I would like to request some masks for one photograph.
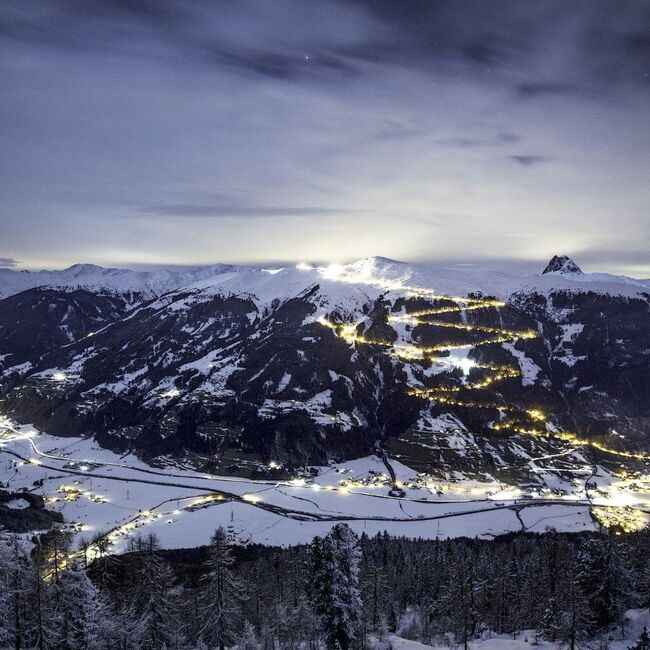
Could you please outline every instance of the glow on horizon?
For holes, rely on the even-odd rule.
[[[42,258],[31,259],[26,256],[14,266],[0,267],[0,271],[52,271],[63,270],[77,264],[94,264],[106,268],[131,269],[137,271],[154,271],[160,269],[179,269],[222,264],[230,264],[260,268],[273,275],[291,265],[302,271],[320,270],[326,279],[341,279],[341,273],[346,265],[371,257],[382,257],[405,263],[466,268],[469,272],[473,267],[510,270],[519,275],[539,274],[554,254],[566,254],[574,259],[586,273],[600,272],[640,279],[650,279],[650,264],[618,262],[608,259],[601,262],[594,260],[594,254],[580,248],[576,251],[572,246],[559,243],[554,247],[547,247],[548,253],[540,253],[524,257],[468,257],[469,253],[462,257],[455,258],[442,255],[389,255],[382,247],[366,255],[333,255],[328,257],[323,251],[317,255],[304,255],[297,259],[277,254],[277,259],[246,257],[233,258],[229,256],[203,257],[197,260],[181,259],[175,257],[149,256],[139,257],[137,253],[130,254],[125,250],[113,260],[105,254],[94,258],[85,253],[83,257],[47,260]],[[309,263],[303,260],[310,259],[329,261]],[[588,262],[582,258],[588,253]],[[358,280],[360,276],[358,271],[354,274]]]

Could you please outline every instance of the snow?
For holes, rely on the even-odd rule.
[[[25,499],[21,498],[17,498],[8,501],[1,504],[11,509],[26,509],[30,507],[30,503]]]
[[[566,506],[550,505],[531,508],[523,508],[520,512],[520,516],[524,523],[528,531],[533,532],[542,533],[551,530],[560,530],[563,532],[580,532],[593,529],[593,524],[588,507],[575,508],[568,512]]]
[[[584,329],[584,324],[578,323],[560,325],[562,332],[562,336],[559,342],[553,351],[553,358],[571,367],[579,361],[586,359],[586,356],[582,355],[577,356],[573,354],[571,345]]]
[[[288,386],[291,380],[291,373],[285,372],[283,376],[278,384],[276,392],[280,393],[281,392]]]
[[[200,267],[192,267],[182,270],[163,269],[155,271],[136,271],[125,269],[106,268],[90,264],[77,264],[63,270],[19,271],[8,269],[0,269],[0,298],[36,287],[60,288],[66,290],[85,289],[93,291],[104,291],[123,294],[139,294],[145,298],[151,298],[221,272],[228,267],[220,264]]]
[[[395,635],[389,635],[390,647],[394,650],[428,650],[432,647],[418,642],[402,638]]]
[[[563,356],[556,355],[554,358],[559,361],[570,367],[574,366],[578,361],[582,361],[586,359],[586,355],[582,355],[576,356],[568,353]]]
[[[553,291],[582,292],[592,292],[600,294],[605,294],[629,298],[642,297],[650,291],[650,279],[638,279],[601,273],[587,273],[571,275],[562,275],[550,273],[542,276],[528,276],[519,282],[519,287],[513,286],[507,294],[509,296],[517,292],[535,292],[547,294]]]
[[[319,271],[328,278],[335,278],[342,282],[382,287],[386,291],[398,292],[418,288],[449,295],[466,295],[471,292],[480,292],[502,298],[507,298],[514,293],[533,290],[546,293],[552,290],[589,291],[627,296],[635,296],[650,291],[650,279],[643,280],[601,273],[563,274],[538,274],[523,276],[507,269],[502,270],[486,264],[405,263],[378,257],[370,257],[342,266],[327,267]]]
[[[568,344],[573,342],[577,337],[584,329],[584,324],[578,323],[574,323],[570,324],[560,325],[563,333],[560,341],[560,345]]]
[[[558,497],[550,503],[541,496],[521,501],[521,491],[495,480],[483,482],[455,475],[448,481],[426,477],[391,458],[391,464],[406,496],[400,499],[389,495],[391,484],[382,459],[372,456],[319,468],[316,478],[279,481],[211,475],[180,467],[154,468],[131,455],[120,456],[98,446],[93,440],[72,437],[60,438],[38,432],[30,426],[4,425],[4,434],[0,429],[0,449],[20,454],[28,463],[0,453],[0,470],[9,490],[31,489],[45,498],[48,508],[59,510],[77,538],[91,532],[116,530],[111,536],[115,552],[122,552],[130,535],[155,530],[165,548],[193,547],[207,543],[217,525],[233,526],[241,541],[283,546],[309,542],[316,535],[324,535],[336,521],[346,521],[357,533],[373,534],[384,532],[416,538],[445,538],[463,536],[489,538],[524,528],[539,533],[551,528],[569,533],[596,529],[584,499],[584,478],[576,483],[574,494]],[[595,478],[599,485],[597,504],[650,504],[650,484],[632,487],[600,469]],[[234,497],[214,499],[215,490]],[[571,489],[573,484],[564,480],[562,487]],[[34,488],[34,482],[42,480],[43,486]],[[511,507],[516,502],[519,515]]]
[[[536,634],[532,631],[527,634],[525,631],[518,634],[519,639],[513,640],[511,635],[493,635],[492,638],[484,639],[472,639],[469,643],[470,650],[527,650],[532,647],[542,650],[560,650],[560,645],[556,643],[541,641],[533,642]],[[430,646],[418,642],[405,639],[395,635],[389,635],[390,646],[395,650],[449,650],[450,645],[442,645]]]
[[[559,642],[546,641],[540,638],[540,634],[533,630],[523,630],[518,632],[515,639],[512,634],[498,634],[487,630],[478,638],[469,640],[469,649],[474,650],[529,650],[533,648],[537,650],[561,650],[564,646]],[[612,640],[608,639],[606,647],[610,650],[628,650],[639,637],[644,627],[650,628],[650,614],[648,608],[644,609],[632,609],[625,612],[626,625],[624,639],[616,638]],[[407,639],[395,634],[390,634],[388,638],[389,646],[393,650],[449,650],[451,644],[435,645],[428,645]],[[370,641],[370,647],[374,648],[379,647],[377,639],[373,637]],[[589,647],[602,647],[596,638]],[[461,643],[453,647],[462,647]]]
[[[454,431],[465,431],[465,425],[452,414],[446,413],[436,417],[432,416],[426,406],[417,422],[417,430],[423,432],[432,432],[436,433]]]
[[[196,293],[249,296],[261,305],[268,305],[273,299],[288,300],[319,285],[319,305],[326,312],[338,309],[344,312],[358,312],[359,308],[384,292],[403,293],[419,289],[439,294],[458,295],[477,292],[504,298],[521,291],[547,293],[553,290],[586,291],[633,297],[650,292],[650,279],[638,279],[601,273],[562,274],[552,273],[522,276],[505,267],[501,269],[487,264],[405,263],[378,257],[368,257],[345,265],[311,266],[306,265],[290,266],[271,270],[218,264],[181,270],[136,271],[125,269],[105,268],[93,265],[76,265],[60,271],[17,271],[0,268],[0,298],[35,287],[53,287],[67,290],[84,289],[125,294],[138,294],[145,298],[152,298],[181,288]],[[183,309],[183,303],[177,303],[172,309]]]
[[[86,391],[84,394],[92,395],[106,391],[111,392],[115,394],[119,394],[125,391],[140,377],[147,373],[149,366],[145,366],[133,372],[124,373],[116,382],[99,384],[91,389],[90,391]]]
[[[517,359],[521,373],[522,385],[526,386],[533,385],[537,380],[538,376],[542,369],[530,359],[523,351],[517,350],[515,343],[509,342],[507,343],[502,343],[502,347],[512,354]]]
[[[34,365],[30,362],[24,362],[24,363],[8,367],[2,371],[1,375],[8,375],[14,373],[22,374],[28,372]],[[7,356],[12,356],[10,355],[4,355]]]
[[[351,414],[339,411],[333,412],[325,412],[332,407],[331,390],[327,389],[306,400],[279,400],[266,398],[258,411],[259,416],[265,418],[273,418],[279,413],[285,413],[293,411],[305,411],[313,421],[324,426],[330,426],[335,425],[343,431],[349,431],[355,425],[364,425],[364,420],[356,411]]]

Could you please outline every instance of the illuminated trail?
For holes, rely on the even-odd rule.
[[[404,324],[413,327],[421,325],[464,331],[483,335],[479,340],[465,343],[444,343],[426,346],[415,343],[396,343],[389,340],[370,338],[358,333],[358,323],[334,323],[321,316],[317,321],[349,344],[366,344],[387,348],[391,354],[404,361],[427,360],[440,363],[443,358],[439,353],[457,350],[467,350],[486,345],[536,338],[540,334],[533,329],[520,331],[487,326],[431,320],[432,316],[483,309],[493,309],[505,306],[504,302],[494,299],[453,297],[436,294],[432,291],[407,287],[400,287],[406,291],[407,296],[452,302],[456,304],[388,316],[388,322]],[[568,443],[576,447],[589,447],[610,455],[636,460],[650,460],[650,453],[619,450],[566,431],[553,431],[545,414],[538,408],[523,408],[472,399],[462,399],[459,394],[485,389],[501,381],[522,375],[520,370],[511,366],[490,364],[478,364],[468,360],[462,367],[466,376],[473,369],[484,371],[484,378],[474,382],[466,381],[462,385],[408,388],[407,394],[438,403],[466,408],[496,410],[514,417],[489,425],[493,431],[510,430],[520,434],[543,438],[554,438]]]
[[[504,302],[492,299],[451,297],[437,295],[432,292],[416,291],[414,295],[440,300],[451,301],[457,304],[388,316],[388,322],[407,324],[412,327],[424,325],[481,334],[480,340],[464,343],[443,343],[426,346],[419,344],[395,343],[388,340],[367,337],[358,333],[356,323],[334,323],[321,316],[318,322],[327,327],[349,344],[367,344],[388,348],[390,353],[403,360],[411,361],[420,360],[440,361],[441,357],[440,353],[456,350],[468,350],[479,346],[513,341],[520,338],[533,338],[539,335],[535,330],[518,331],[500,328],[428,319],[428,317],[446,313],[462,313],[469,310],[492,309],[506,306]],[[499,404],[464,400],[454,395],[462,392],[481,390],[506,379],[521,376],[520,370],[511,366],[491,364],[479,364],[468,360],[465,375],[472,369],[483,371],[484,377],[478,381],[466,382],[461,385],[409,389],[408,394],[440,403],[472,408],[498,409],[504,411],[520,412],[521,410]]]
[[[418,320],[421,318],[427,316],[437,315],[445,313],[454,313],[460,311],[468,311],[480,309],[495,308],[506,306],[506,303],[496,300],[462,299],[457,299],[468,303],[465,306],[459,309],[458,305],[452,306],[435,308],[417,311],[402,315],[392,315],[388,318],[394,322],[407,322],[412,325],[415,322],[426,322]],[[439,299],[450,299],[438,296]]]

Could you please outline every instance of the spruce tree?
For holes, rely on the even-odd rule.
[[[254,626],[246,619],[242,628],[241,632],[237,635],[236,640],[238,650],[257,650],[259,644]]]
[[[207,572],[204,578],[199,607],[201,626],[199,634],[202,639],[212,647],[216,647],[223,650],[226,643],[232,643],[239,626],[240,603],[244,596],[243,585],[233,569],[234,560],[231,553],[226,533],[223,528],[219,527],[212,536],[207,564]]]
[[[127,611],[131,616],[132,626],[131,635],[143,650],[157,650],[165,645],[170,645],[175,637],[173,590],[173,574],[170,567],[158,554],[158,542],[154,535],[150,535],[141,546],[142,557],[131,605]]]
[[[11,646],[18,648],[22,647],[25,624],[25,603],[26,599],[25,586],[25,568],[26,560],[16,538],[11,545],[0,541],[0,594],[3,594],[0,598],[0,647]]]
[[[364,610],[364,624],[369,630],[376,631],[379,629],[379,625],[385,613],[388,588],[386,577],[383,568],[374,554],[368,559],[362,582],[362,587]]]
[[[2,597],[0,597],[0,625],[4,628],[0,632],[0,636],[7,645],[11,645],[15,650],[20,650],[28,645],[29,611],[29,590],[30,566],[29,559],[20,545],[17,537],[14,537],[9,545],[2,545],[0,553],[0,586],[2,590]]]
[[[594,538],[586,540],[581,546],[578,555],[578,565],[577,578],[584,592],[589,595],[589,600],[597,625],[601,627],[613,622],[619,623],[623,632],[625,609],[636,604],[638,600],[633,578],[628,568],[628,548],[610,536],[605,538]]]
[[[560,622],[558,630],[558,637],[563,646],[571,650],[576,650],[585,646],[594,630],[594,617],[589,600],[586,596],[577,578],[579,572],[572,557],[567,564],[567,570],[562,580],[560,596]]]
[[[83,570],[75,564],[61,574],[59,584],[60,593],[61,621],[60,647],[64,650],[94,650],[103,644],[108,627],[108,612],[100,600],[97,590]]]
[[[362,606],[359,588],[360,552],[357,535],[345,524],[336,524],[324,538],[316,538],[311,546],[311,562],[310,579],[312,602],[314,609],[319,617],[321,631],[328,649],[348,650],[358,638]]]

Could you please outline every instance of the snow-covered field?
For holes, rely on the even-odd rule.
[[[356,532],[373,535],[379,532],[425,538],[465,536],[488,538],[512,531],[525,530],[543,532],[550,528],[572,532],[597,529],[584,490],[551,498],[542,494],[522,497],[521,491],[509,485],[462,480],[428,483],[411,469],[395,461],[390,461],[405,497],[389,496],[390,484],[384,462],[373,456],[322,468],[314,479],[297,478],[285,481],[265,481],[203,474],[189,469],[151,467],[132,455],[119,456],[88,439],[55,437],[35,431],[31,426],[7,425],[0,437],[0,478],[5,487],[15,493],[25,490],[44,495],[48,508],[59,510],[78,540],[109,532],[114,552],[124,551],[128,539],[139,532],[155,532],[165,548],[195,547],[207,543],[216,526],[226,525],[241,541],[284,546],[311,541],[314,536],[326,533],[336,521],[346,521]],[[627,484],[603,472],[594,478],[599,487],[591,503],[650,507],[650,485],[640,490],[638,481]]]
[[[482,638],[469,640],[469,650],[528,650],[532,648],[540,650],[560,650],[567,645],[543,640],[535,630],[522,630],[515,635],[509,634],[496,634],[486,630]],[[650,628],[650,613],[648,609],[632,609],[625,613],[626,624],[624,638],[620,639],[620,633],[618,629],[606,634],[601,638],[594,639],[589,647],[598,648],[608,648],[608,650],[627,650],[642,633],[644,626]],[[460,647],[457,645],[428,645],[407,639],[399,634],[390,634],[383,642],[374,638],[370,641],[375,648],[392,648],[392,650],[447,650],[451,647]]]

